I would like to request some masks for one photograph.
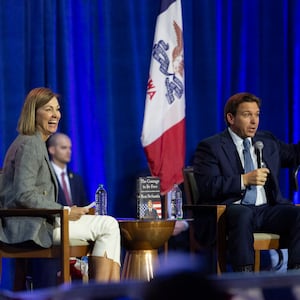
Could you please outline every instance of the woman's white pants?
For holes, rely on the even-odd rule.
[[[120,253],[121,249],[120,240],[120,230],[118,222],[115,218],[105,215],[83,215],[79,220],[75,221],[69,221],[69,239],[77,239],[85,241],[94,241],[95,243],[92,252],[92,256],[106,257],[112,260],[120,265]],[[53,232],[53,237],[54,243],[60,241],[60,227],[59,222],[57,222]]]

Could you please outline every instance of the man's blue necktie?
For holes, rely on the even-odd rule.
[[[244,149],[243,151],[244,155],[244,165],[245,173],[247,173],[253,170],[254,170],[253,160],[252,159],[250,151],[250,143],[249,139],[244,139],[243,143]],[[255,185],[251,185],[246,188],[246,191],[243,199],[242,200],[242,204],[246,204],[247,205],[251,204],[253,205],[256,203],[257,189]]]

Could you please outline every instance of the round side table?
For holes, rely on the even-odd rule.
[[[122,243],[126,251],[125,257],[122,269],[121,278],[123,280],[129,280],[127,279],[150,281],[154,276],[155,269],[159,265],[158,254],[158,248],[164,245],[172,235],[176,220],[161,219],[157,220],[129,219],[118,219],[121,232]]]

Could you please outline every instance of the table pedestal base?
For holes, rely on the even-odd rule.
[[[125,257],[123,266],[122,270],[121,279],[128,280],[132,279],[135,280],[141,280],[150,281],[154,276],[154,272],[156,267],[159,263],[158,258],[158,250],[127,250]]]
[[[121,229],[122,244],[126,250],[126,253],[122,269],[121,279],[128,280],[135,280],[150,281],[153,277],[159,262],[158,253],[158,249],[164,245],[172,235],[175,224],[175,220],[148,220],[126,219],[119,219],[120,231]]]

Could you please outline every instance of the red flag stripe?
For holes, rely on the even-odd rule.
[[[144,148],[152,176],[158,176],[161,180],[161,194],[164,195],[173,187],[174,183],[179,183],[183,182],[182,169],[184,164],[185,150],[185,118],[181,121],[168,130],[158,139],[149,145]]]

